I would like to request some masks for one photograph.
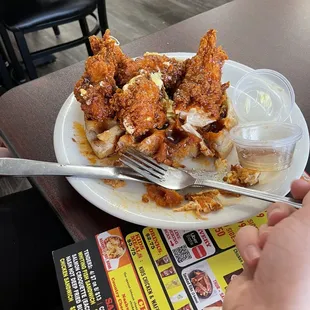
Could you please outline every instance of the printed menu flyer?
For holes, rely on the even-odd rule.
[[[53,256],[64,309],[75,310],[111,310],[115,309],[152,310],[213,310],[221,308],[226,289],[232,278],[242,272],[243,261],[235,245],[235,237],[239,228],[249,224],[259,228],[267,219],[265,211],[252,218],[230,225],[208,230],[197,230],[187,231],[160,229],[129,224],[99,234],[90,239],[53,251]]]

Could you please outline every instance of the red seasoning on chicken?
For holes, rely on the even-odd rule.
[[[123,152],[128,147],[134,147],[145,154],[167,165],[179,167],[185,158],[193,158],[201,154],[207,157],[225,158],[231,150],[232,144],[229,138],[228,132],[235,122],[226,93],[229,83],[221,84],[222,70],[224,62],[228,57],[221,47],[216,47],[216,31],[211,29],[202,37],[197,55],[184,61],[179,60],[155,53],[147,53],[140,57],[132,59],[125,55],[107,30],[102,39],[94,36],[90,37],[90,42],[94,55],[87,59],[85,65],[85,72],[75,86],[74,93],[84,112],[86,132],[89,142],[94,149],[96,155],[100,158]],[[101,132],[102,124],[114,122],[114,128],[110,127]],[[88,132],[89,127],[93,128],[92,132]],[[105,130],[111,130],[105,135]]]
[[[161,163],[176,167],[184,167],[185,159],[197,157],[202,154],[206,157],[226,158],[231,151],[233,145],[228,132],[237,122],[229,99],[226,92],[230,82],[222,83],[222,68],[228,57],[223,48],[217,45],[216,31],[212,28],[201,39],[197,53],[194,57],[182,60],[155,53],[146,53],[140,57],[133,59],[124,54],[107,29],[102,38],[91,36],[89,40],[94,55],[86,59],[85,71],[75,85],[74,94],[84,114],[84,121],[87,140],[96,156],[101,159],[119,156],[129,148],[134,148]],[[217,195],[203,194],[187,196],[190,202],[174,211],[195,211],[200,218],[202,213],[206,213],[221,209],[223,205],[217,200]],[[176,192],[151,185],[147,187],[147,193],[142,201],[153,201],[158,205],[166,207],[176,207],[182,203],[184,197]]]

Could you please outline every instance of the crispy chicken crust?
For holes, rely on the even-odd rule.
[[[183,80],[174,94],[175,109],[179,114],[182,110],[187,112],[191,109],[196,108],[203,110],[211,119],[218,119],[220,115],[220,108],[225,91],[229,87],[228,83],[221,85],[222,67],[224,62],[228,57],[222,48],[216,46],[216,31],[212,29],[207,32],[205,36],[201,39],[199,49],[196,56],[186,62],[186,72]]]
[[[88,57],[85,64],[85,71],[83,75],[76,84],[74,90],[74,94],[77,100],[81,104],[81,108],[86,115],[87,119],[96,120],[101,121],[108,118],[113,118],[115,114],[115,110],[109,104],[109,100],[113,95],[116,90],[115,74],[119,65],[127,59],[115,42],[110,36],[110,32],[108,29],[101,40],[95,36],[89,38],[91,46],[95,56]]]
[[[141,57],[133,59],[125,55],[107,30],[102,38],[91,36],[89,40],[94,55],[86,59],[85,71],[75,85],[74,94],[84,114],[87,139],[98,158],[120,154],[130,148],[134,148],[161,163],[176,167],[183,167],[183,159],[196,157],[201,154],[207,157],[224,158],[230,153],[232,146],[228,133],[231,128],[236,125],[236,118],[226,92],[230,82],[221,84],[223,63],[228,57],[221,47],[216,47],[216,31],[211,29],[202,37],[197,54],[193,58],[182,61],[156,53],[146,53]],[[194,211],[198,217],[203,218],[202,213],[206,214],[223,208],[218,196],[220,192],[215,190],[186,195],[187,203],[173,211]],[[151,200],[162,207],[175,207],[180,205],[184,197],[175,191],[166,189],[156,185],[146,185],[147,192],[142,199],[146,202]],[[243,172],[234,167],[228,180],[234,179],[241,183],[255,182],[255,175],[245,178]],[[115,183],[106,180],[107,184]]]
[[[128,86],[126,89],[120,90],[115,94],[110,102],[110,105],[115,107],[117,119],[119,120],[122,127],[130,134],[136,137],[140,136],[155,128],[161,128],[167,120],[165,111],[161,99],[161,92],[157,85],[153,82],[149,76],[142,75],[135,78],[131,84],[127,84]]]
[[[120,136],[115,151],[122,151],[130,144],[146,154],[154,157],[157,161],[176,166],[186,157],[195,157],[202,153],[208,157],[226,157],[232,146],[229,140],[227,133],[233,123],[228,116],[226,89],[230,83],[221,84],[221,69],[227,56],[221,47],[216,47],[216,34],[214,30],[209,30],[201,40],[197,55],[191,59],[180,61],[155,53],[147,53],[142,57],[134,60],[123,54],[120,48],[107,30],[102,39],[94,36],[90,37],[90,42],[94,55],[88,58],[85,65],[85,72],[75,86],[74,93],[81,106],[87,120],[95,120],[100,122],[114,119],[129,137]],[[179,112],[191,112],[189,118],[194,118],[198,116],[198,121],[186,122]],[[151,137],[157,129],[163,130],[164,134]],[[156,143],[152,148],[147,143]],[[202,122],[203,126],[196,126]],[[171,100],[172,95],[175,101]]]
[[[129,82],[132,78],[142,73],[151,73],[160,72],[162,76],[162,80],[167,91],[175,90],[180,83],[184,75],[185,71],[185,63],[174,58],[170,58],[166,56],[155,53],[147,53],[142,57],[138,58],[134,61],[126,60],[121,66],[117,76],[117,80],[118,84],[122,86]]]

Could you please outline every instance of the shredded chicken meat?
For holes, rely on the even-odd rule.
[[[231,167],[231,171],[229,171],[223,179],[227,183],[239,186],[247,187],[252,186],[258,183],[259,183],[259,177],[261,173],[259,171],[245,168],[239,165],[232,165]]]
[[[221,193],[217,190],[210,190],[206,191],[203,191],[198,193],[188,194],[184,198],[189,201],[189,202],[182,206],[178,208],[173,209],[178,212],[183,211],[193,211],[195,212],[197,217],[202,219],[206,219],[205,218],[201,213],[207,214],[211,212],[216,211],[223,209],[223,206],[218,197],[218,195]]]

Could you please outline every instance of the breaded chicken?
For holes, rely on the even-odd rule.
[[[153,81],[149,75],[140,75],[133,79],[114,95],[110,103],[117,112],[116,116],[120,123],[121,127],[125,129],[130,134],[136,137],[143,135],[153,129],[162,127],[167,120],[165,111],[162,100],[161,89]]]
[[[110,31],[108,28],[101,39],[94,35],[89,38],[90,43],[92,51],[93,51],[94,55],[98,54],[102,54],[106,55],[106,57],[110,58],[107,62],[113,61],[116,68],[122,61],[129,58],[122,52],[122,51],[120,47],[116,44],[116,42],[110,35]]]
[[[117,82],[121,85],[128,83],[130,79],[140,74],[146,73],[150,73],[161,72],[162,80],[168,93],[174,91],[181,81],[184,75],[185,71],[185,64],[183,61],[179,61],[174,58],[168,58],[167,56],[154,53],[146,53],[142,58],[138,58],[134,61],[126,60],[119,69],[117,76]]]
[[[197,114],[198,122],[191,122],[192,125],[202,127],[220,118],[220,108],[225,91],[229,87],[229,83],[221,85],[222,67],[224,62],[228,57],[222,48],[216,46],[216,31],[212,29],[201,39],[199,49],[196,56],[186,62],[186,71],[184,79],[174,94],[175,110],[177,114],[180,114],[181,118],[186,118],[188,113]]]
[[[113,118],[115,114],[113,107],[109,105],[109,100],[112,96],[115,90],[115,82],[113,78],[109,80],[107,79],[98,83],[90,83],[89,78],[83,77],[76,83],[74,91],[75,96],[77,100],[81,103],[81,108],[84,112],[87,119],[91,120],[95,120],[102,121],[106,119]]]
[[[87,119],[102,121],[107,118],[113,118],[115,113],[114,109],[109,105],[109,101],[116,89],[116,83],[114,78],[119,63],[123,61],[126,57],[110,36],[109,30],[107,30],[102,39],[94,36],[90,37],[90,41],[92,49],[95,55],[90,57],[86,61],[84,74],[76,84],[74,90],[75,97],[81,104],[81,108],[85,113]]]

